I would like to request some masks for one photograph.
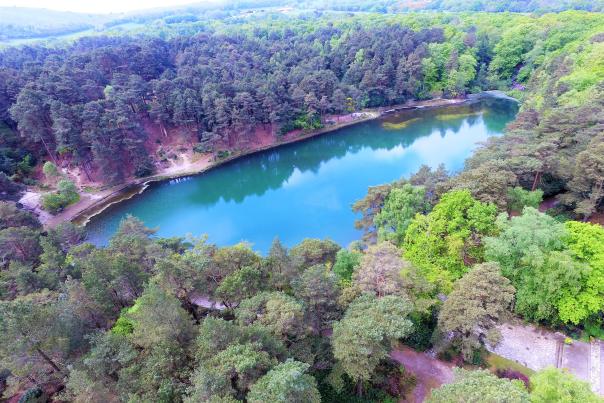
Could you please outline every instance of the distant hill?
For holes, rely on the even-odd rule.
[[[474,11],[497,12],[557,12],[571,9],[604,12],[604,0],[208,0],[181,6],[168,7],[137,11],[128,13],[100,14],[90,14],[58,11],[46,9],[15,7],[0,7],[0,43],[10,44],[16,40],[23,40],[58,37],[72,34],[87,35],[91,29],[100,32],[118,27],[124,31],[132,28],[132,24],[149,24],[155,22],[175,24],[235,15],[243,10],[274,9],[284,8],[296,10],[312,10],[391,13],[415,11]]]
[[[46,9],[15,7],[0,7],[0,39],[27,38],[33,38],[57,35],[89,29],[102,24],[115,17],[91,14],[58,11]]]

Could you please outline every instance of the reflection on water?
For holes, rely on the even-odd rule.
[[[344,245],[360,236],[353,226],[354,218],[350,205],[365,194],[367,187],[407,176],[424,164],[434,167],[443,162],[450,171],[458,171],[476,145],[490,136],[500,134],[508,122],[514,118],[517,108],[515,103],[503,100],[488,99],[475,104],[428,110],[406,110],[379,121],[371,121],[308,140],[242,158],[206,173],[183,180],[152,184],[144,193],[107,209],[87,225],[90,241],[104,245],[124,216],[130,214],[139,217],[150,227],[159,227],[159,236],[173,236],[209,234],[210,241],[223,245],[248,240],[258,251],[267,252],[273,238],[278,235],[282,242],[291,246],[306,237],[328,237]]]

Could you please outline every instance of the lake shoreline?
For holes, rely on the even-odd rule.
[[[129,199],[143,192],[153,183],[201,174],[241,158],[278,147],[303,141],[344,128],[377,119],[406,110],[421,109],[432,109],[465,104],[477,101],[485,97],[492,97],[492,93],[486,93],[471,94],[467,97],[448,99],[441,98],[419,101],[410,101],[404,104],[392,106],[366,109],[346,116],[352,119],[336,123],[320,129],[302,133],[294,136],[277,138],[269,144],[250,148],[218,160],[207,158],[203,158],[194,162],[187,162],[176,170],[172,167],[159,172],[151,176],[130,180],[125,182],[94,193],[83,192],[79,202],[69,206],[59,214],[51,216],[47,213],[40,211],[39,206],[25,206],[38,214],[45,228],[52,228],[63,222],[71,221],[79,225],[85,226],[92,218],[111,206]]]

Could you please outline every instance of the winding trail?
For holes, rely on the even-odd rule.
[[[404,366],[405,370],[414,374],[417,381],[416,385],[411,396],[407,396],[406,399],[400,401],[419,403],[424,401],[429,395],[431,390],[440,386],[443,384],[452,382],[454,378],[453,370],[453,364],[442,361],[432,357],[427,353],[418,352],[406,346],[400,346],[390,353],[391,358]]]

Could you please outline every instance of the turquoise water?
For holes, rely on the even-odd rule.
[[[355,215],[350,206],[365,195],[368,187],[407,177],[423,164],[436,168],[441,162],[452,172],[458,171],[477,144],[492,136],[501,134],[506,124],[515,117],[517,106],[514,102],[498,99],[487,99],[471,105],[457,106],[428,110],[414,110],[346,128],[322,136],[242,158],[207,172],[178,182],[169,181],[152,184],[144,193],[112,206],[93,218],[87,225],[89,240],[98,245],[106,244],[124,216],[131,214],[143,220],[148,227],[157,228],[157,235],[163,237],[208,234],[210,242],[227,246],[244,240],[250,242],[255,250],[265,253],[276,236],[286,245],[291,246],[308,237],[329,238],[344,246],[361,236],[354,228]]]

